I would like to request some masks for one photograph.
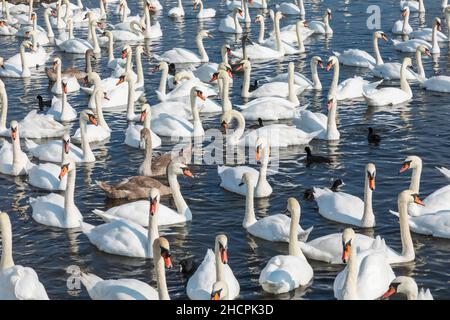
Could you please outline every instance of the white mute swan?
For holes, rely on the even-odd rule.
[[[139,117],[140,122],[143,122],[143,125],[133,124],[129,124],[126,131],[125,135],[125,139],[124,143],[129,146],[136,148],[140,148],[141,140],[141,129],[146,128],[150,130],[152,143],[152,148],[156,148],[162,145],[161,138],[151,131],[151,120],[152,114],[151,108],[149,104],[144,104],[141,109],[141,112]],[[127,109],[127,113],[131,113],[128,110],[131,109],[129,105]],[[127,114],[127,119],[127,120],[131,121],[130,120]],[[134,110],[134,101],[132,107]]]
[[[243,136],[245,128],[245,120],[241,113],[235,110],[232,110],[224,113],[221,117],[220,121],[223,128],[228,129],[233,119],[237,119],[237,129],[232,133],[227,135],[227,144],[245,146],[255,146],[258,137],[263,137],[269,143],[267,144],[273,147],[286,147],[294,145],[301,145],[309,143],[312,139],[320,133],[320,131],[310,133],[306,133],[292,126],[281,124],[268,125],[252,131]]]
[[[429,42],[433,41],[433,33],[436,40],[436,41],[440,42],[444,41],[448,41],[448,37],[444,34],[441,31],[441,27],[442,25],[441,20],[438,16],[433,20],[433,24],[432,28],[425,28],[414,31],[409,34],[410,37],[413,38],[421,39]]]
[[[196,16],[198,20],[199,19],[210,18],[215,17],[216,13],[216,10],[212,8],[209,8],[205,9],[203,5],[203,1],[201,0],[195,0],[193,3],[194,7],[194,11],[198,9],[196,8],[199,7],[199,11]]]
[[[66,80],[62,80],[62,96],[60,99],[55,96],[53,97],[51,102],[51,106],[46,113],[48,115],[52,115],[56,121],[67,122],[73,121],[77,119],[77,113],[75,109],[71,106],[67,100],[67,95],[68,91],[67,84]]]
[[[331,9],[327,8],[323,17],[323,21],[312,21],[308,24],[310,29],[314,30],[315,35],[316,34],[324,34],[329,35],[333,34],[333,30],[330,26],[329,23],[332,18]]]
[[[42,189],[52,191],[56,190],[61,191],[66,190],[67,182],[67,174],[60,178],[61,166],[53,163],[41,163],[32,167],[29,173],[28,182],[33,186]],[[62,159],[61,163],[63,164],[68,162],[68,156],[70,148],[70,136],[66,133],[62,138],[63,145],[61,159]]]
[[[243,176],[246,172],[251,180],[254,190],[255,197],[262,198],[270,196],[273,190],[267,180],[267,170],[270,157],[270,147],[264,138],[259,137],[256,141],[255,148],[256,148],[255,159],[261,162],[260,170],[258,171],[253,168],[246,166],[237,166],[233,167],[223,166],[218,166],[218,175],[220,176],[221,182],[220,186],[225,189],[231,192],[237,193],[244,196],[247,195],[247,184],[245,187],[243,182]]]
[[[422,60],[422,54],[426,54],[427,56],[432,57],[432,54],[429,49],[424,46],[419,45],[416,50],[416,57],[418,73],[418,79],[421,84],[421,86],[427,90],[432,91],[450,93],[450,76],[446,76],[442,75],[438,76],[434,76],[430,78],[426,78],[426,76],[423,65]]]
[[[86,51],[90,49],[94,51],[94,53],[98,53],[99,51],[86,40],[85,39],[75,38],[73,35],[73,23],[70,18],[68,22],[69,33],[69,37],[67,40],[63,41],[57,38],[55,41],[56,46],[61,50],[67,53],[78,54],[85,54]],[[95,35],[94,25],[92,23],[89,27]],[[97,47],[98,45],[96,34],[95,36],[93,36],[93,40],[96,44]]]
[[[38,42],[37,43],[36,31],[33,30],[28,33],[32,40],[32,47],[30,52],[25,52],[25,57],[28,65],[35,66],[41,66],[45,64],[49,57],[49,56],[43,46],[40,46]],[[21,56],[20,51],[19,53],[9,58],[5,62],[6,64],[15,65],[20,68],[21,64]]]
[[[2,252],[0,264],[0,300],[49,300],[46,290],[42,283],[40,281],[34,269],[14,264],[12,253],[12,229],[10,220],[8,214],[4,212],[0,212],[0,230],[2,242]]]
[[[27,58],[25,54],[25,48],[33,49],[33,45],[30,41],[26,40],[21,43],[19,50],[20,52],[21,66],[18,65],[5,63],[2,57],[0,57],[0,77],[25,78],[30,78],[31,74],[29,67]]]
[[[314,198],[319,208],[319,214],[328,219],[333,221],[365,228],[371,228],[375,226],[375,218],[372,207],[372,193],[375,188],[375,183],[376,169],[374,164],[370,163],[366,165],[364,173],[365,178],[364,197],[364,201],[357,197],[343,192],[334,192],[327,188],[320,188],[314,187]]]
[[[332,68],[334,68],[333,78],[328,94],[328,98],[329,100],[335,97],[338,101],[341,100],[354,99],[358,98],[363,97],[364,87],[366,91],[367,90],[371,90],[376,88],[383,81],[374,82],[370,83],[369,81],[363,79],[362,77],[356,76],[347,79],[338,84],[339,80],[340,67],[338,58],[335,56],[331,56],[328,60],[326,68],[326,71],[328,71]]]
[[[403,19],[401,20],[397,20],[394,24],[392,31],[393,34],[396,34],[407,35],[414,31],[413,30],[409,23],[410,11],[409,7],[404,7],[402,10],[402,15]]]
[[[160,24],[158,21],[156,23],[152,24],[152,17],[150,14],[150,10],[155,11],[154,3],[146,1],[144,5],[144,16],[143,18],[145,22],[144,31],[144,38],[147,39],[153,39],[158,38],[163,36]],[[159,3],[158,4],[161,6]]]
[[[96,300],[170,300],[166,282],[165,268],[171,269],[172,265],[170,246],[168,240],[162,237],[154,239],[153,246],[153,252],[159,252],[153,257],[156,276],[157,289],[155,289],[145,282],[135,279],[118,279],[104,280],[93,274],[81,273],[80,280],[86,288],[91,299]]]
[[[167,168],[167,173],[169,184],[177,211],[174,210],[162,204],[159,204],[158,218],[157,225],[169,225],[181,223],[192,220],[192,214],[181,193],[179,183],[177,179],[178,174],[188,177],[193,177],[192,173],[185,163],[180,159],[176,159],[171,161]],[[93,212],[107,222],[114,220],[114,218],[121,218],[129,220],[144,227],[148,226],[149,201],[145,200],[140,200],[111,208],[105,212],[96,209]]]
[[[357,246],[357,242],[354,231],[350,228],[346,228],[342,235],[342,247],[343,245],[342,259],[347,265],[344,270],[339,273],[336,277],[333,285],[334,295],[338,300],[371,300],[378,299],[389,287],[391,281],[395,279],[395,275],[391,267],[382,253],[376,249],[368,250],[358,254],[356,250]]]
[[[170,9],[168,13],[168,16],[172,18],[175,18],[184,17],[185,14],[184,9],[182,4],[182,0],[177,0],[177,6]]]
[[[297,236],[298,232],[301,208],[299,202],[294,198],[288,198],[287,210],[291,216],[290,230],[289,235],[289,255],[278,255],[271,258],[261,273],[259,278],[259,282],[264,291],[274,294],[279,294],[288,292],[301,286],[305,286],[310,282],[313,277],[313,270],[303,254],[298,244]]]
[[[391,283],[388,290],[381,296],[381,299],[386,299],[391,296],[400,293],[406,295],[407,300],[434,300],[434,299],[429,289],[420,288],[420,292],[417,285],[413,278],[405,276],[399,276],[394,279]]]
[[[356,240],[357,252],[363,252],[375,248],[383,252],[389,264],[408,263],[415,260],[415,253],[410,230],[408,223],[408,216],[407,207],[413,203],[418,204],[423,204],[418,195],[411,190],[405,190],[398,195],[398,206],[400,214],[400,235],[402,246],[402,250],[400,254],[385,244],[385,240],[378,236],[375,239],[362,234],[355,234]],[[317,238],[306,243],[300,243],[302,250],[307,257],[311,259],[323,261],[333,264],[338,264],[343,263],[341,258],[342,254],[341,233],[335,233]]]
[[[86,109],[79,113],[79,124],[82,138],[81,141],[81,149],[71,144],[69,148],[69,157],[76,162],[95,162],[95,157],[87,140],[86,133],[86,121],[96,125],[97,120],[94,114],[91,110]],[[59,141],[54,140],[45,144],[39,145],[30,140],[26,139],[25,143],[28,150],[33,156],[43,161],[57,162],[61,162],[62,160],[60,156],[62,153],[62,148],[66,147],[62,141],[58,140]]]
[[[228,299],[233,300],[239,295],[240,287],[239,283],[228,264],[228,242],[227,237],[223,234],[219,234],[215,240],[215,250],[207,249],[205,257],[201,264],[193,275],[189,278],[186,289],[188,297],[192,300],[209,300],[212,286],[217,281],[225,281],[228,287]]]
[[[282,13],[286,15],[297,15],[304,16],[305,14],[304,1],[302,0],[294,0],[294,3],[290,2],[282,2],[282,3],[278,5],[277,3],[276,8],[276,9],[280,11]]]
[[[425,13],[426,10],[424,4],[423,0],[416,0],[418,1],[410,0],[400,0],[400,4],[399,4],[401,9],[408,7],[412,13],[413,12]]]
[[[222,32],[227,33],[241,34],[243,31],[242,27],[238,19],[238,15],[243,16],[243,12],[241,8],[239,7],[238,7],[233,9],[233,13],[232,14],[227,16],[221,20],[219,25],[218,30]]]
[[[203,38],[212,38],[212,35],[208,31],[202,30],[196,35],[196,42],[200,55],[200,56],[189,50],[181,48],[174,48],[166,52],[161,55],[154,54],[154,58],[158,60],[163,61],[175,63],[201,63],[208,62],[209,58],[204,47],[203,42]]]
[[[62,77],[61,68],[62,63],[61,62],[61,58],[57,57],[53,60],[53,62],[52,66],[55,71],[56,68],[56,81],[54,85],[52,87],[51,91],[55,94],[61,95],[63,90],[62,87],[62,81],[64,80],[66,83],[66,87],[67,93],[69,93],[77,91],[81,88],[76,77],[70,76],[66,76]]]
[[[64,197],[55,193],[51,193],[45,196],[41,196],[36,198],[30,198],[30,204],[32,208],[32,216],[35,221],[44,225],[59,228],[79,228],[83,220],[83,217],[76,205],[74,199],[76,172],[76,166],[74,161],[69,158],[67,162],[63,163],[61,166],[59,177],[61,180],[67,173],[67,183],[64,195]]]
[[[1,149],[0,150],[0,173],[15,176],[24,175],[28,174],[31,169],[34,165],[30,161],[25,153],[21,150],[20,143],[19,126],[17,121],[12,120],[10,126],[10,134],[12,141],[12,146],[8,141],[4,141]]]
[[[255,185],[250,172],[245,172],[242,176],[242,180],[241,184],[246,184],[247,191],[246,196],[246,204],[244,220],[242,225],[251,235],[270,241],[274,241],[289,242],[291,222],[293,223],[291,218],[284,214],[274,214],[257,220],[254,210],[254,187]],[[306,241],[313,227],[311,227],[304,231],[300,225],[298,228],[298,239],[301,241]]]
[[[81,227],[82,231],[88,238],[90,242],[100,250],[107,253],[121,256],[143,258],[153,258],[153,244],[155,239],[159,238],[158,225],[159,202],[160,198],[159,189],[152,188],[150,194],[150,210],[147,210],[148,230],[140,225],[130,220],[116,217],[109,222],[96,226],[83,222]]]
[[[321,113],[315,113],[308,110],[299,110],[293,120],[294,125],[299,129],[305,132],[315,132],[319,130],[322,132],[315,138],[327,140],[340,140],[340,133],[337,127],[336,121],[337,113],[337,101],[334,97],[328,101],[327,105],[328,111],[328,117]]]
[[[386,87],[379,89],[374,88],[369,86],[363,86],[363,95],[366,101],[369,106],[378,106],[395,105],[399,104],[404,103],[412,99],[413,95],[412,91],[408,82],[406,74],[408,72],[407,67],[412,65],[412,61],[410,57],[405,57],[403,61],[400,73],[400,88],[392,87]]]
[[[220,67],[220,64],[216,63],[209,62],[209,63],[204,64],[193,71],[193,74],[199,79],[203,82],[211,82],[211,79],[214,73],[217,72]],[[228,58],[228,56],[232,54],[230,46],[228,44],[224,44],[221,48],[221,51],[222,63],[226,65],[229,65]],[[230,80],[231,82],[234,80],[231,77]],[[230,78],[231,76],[232,77],[231,70],[230,71]]]

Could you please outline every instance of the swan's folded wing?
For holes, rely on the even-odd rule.
[[[18,299],[23,300],[50,300],[45,289],[41,282],[40,282],[36,273],[32,268],[18,266],[17,272],[15,285],[15,294]]]
[[[187,285],[187,293],[188,297],[192,300],[210,300],[211,289],[213,284],[216,280],[215,257],[214,252],[209,248],[202,262],[196,271],[189,279]]]
[[[383,253],[377,253],[372,253],[363,258],[359,266],[358,277],[358,289],[359,298],[365,300],[373,300],[382,296],[387,290],[390,284],[395,278],[395,274],[387,261]]]

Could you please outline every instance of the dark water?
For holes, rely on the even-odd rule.
[[[312,141],[313,151],[333,156],[334,165],[305,167],[302,147],[289,148],[280,153],[280,171],[268,178],[275,191],[269,199],[254,201],[259,218],[285,210],[287,198],[293,196],[302,202],[302,227],[315,226],[310,239],[343,230],[344,226],[320,218],[315,203],[300,200],[306,187],[328,185],[333,178],[342,177],[346,184],[343,191],[363,197],[363,172],[365,164],[372,161],[377,167],[377,188],[374,194],[374,209],[377,225],[374,230],[364,231],[371,235],[382,235],[395,250],[401,248],[398,220],[387,211],[396,207],[397,194],[409,186],[409,175],[397,175],[401,162],[408,155],[415,154],[422,157],[424,166],[421,190],[424,196],[449,182],[434,169],[436,165],[450,167],[448,120],[450,116],[449,95],[427,92],[413,85],[414,99],[404,107],[368,108],[363,101],[342,102],[339,106],[339,127],[341,138],[340,142]],[[193,213],[193,221],[185,225],[161,228],[160,232],[169,239],[176,267],[166,274],[171,299],[187,299],[185,288],[186,281],[178,271],[177,261],[193,255],[200,263],[208,247],[213,248],[215,235],[223,231],[229,237],[230,265],[241,284],[241,299],[333,299],[332,283],[342,267],[311,261],[314,271],[314,279],[309,287],[278,296],[267,295],[258,284],[259,274],[271,256],[287,253],[287,244],[272,243],[250,237],[241,226],[245,208],[244,198],[220,189],[216,165],[195,165],[195,179],[181,178],[182,192]],[[115,256],[99,252],[80,231],[49,228],[36,223],[31,217],[29,198],[47,194],[28,186],[26,178],[13,178],[2,175],[0,179],[0,209],[9,212],[13,225],[14,257],[17,264],[34,267],[52,299],[89,299],[86,289],[68,290],[66,268],[74,265],[105,278],[135,278],[155,285],[152,262]],[[300,65],[302,74],[310,75],[309,62],[312,55],[319,55],[325,60],[335,51],[342,51],[347,48],[359,48],[372,53],[371,31],[366,28],[366,1],[333,1],[305,1],[307,20],[320,20],[326,6],[333,9],[333,37],[312,36],[306,42],[307,54],[288,56],[282,60],[253,66],[252,79],[286,71],[288,60]],[[144,154],[123,144],[126,122],[125,113],[104,112],[106,119],[113,131],[110,141],[95,147],[96,164],[78,165],[75,200],[86,221],[96,225],[103,222],[90,212],[94,209],[105,209],[113,205],[95,185],[96,180],[116,181],[135,174]],[[165,15],[177,1],[162,1],[165,10],[157,17],[162,26],[164,37],[147,44],[152,52],[160,54],[175,46],[196,50],[194,39],[197,30],[203,28],[211,31],[216,38],[204,42],[211,61],[220,61],[220,46],[225,42],[238,45],[235,37],[223,34],[217,30],[220,19],[228,13],[224,1],[210,0],[207,6],[218,9],[217,16],[200,24],[195,17],[190,1],[184,1],[186,16],[182,21],[172,21]],[[450,257],[450,241],[413,234],[417,260],[405,266],[393,268],[396,274],[413,276],[419,285],[430,289],[435,298],[450,299],[448,264]],[[9,97],[8,121],[23,118],[27,112],[37,108],[35,97],[40,94],[50,98],[45,74],[42,68],[32,72],[31,80],[4,79]],[[369,1],[382,7],[382,29],[390,35],[393,22],[401,17],[397,1]],[[149,70],[157,63],[144,56],[145,96],[152,105],[158,103],[154,91],[158,86],[160,74],[151,74]],[[432,65],[431,59],[424,59],[426,73],[449,74],[450,60],[447,43],[441,43],[441,55],[436,65]],[[326,88],[322,93],[306,92],[301,97],[302,104],[309,102],[311,110],[325,112]],[[83,56],[57,53],[53,47],[46,47],[53,56],[63,56],[63,66],[85,67]],[[11,37],[1,37],[2,56],[6,58],[17,52],[20,41]],[[430,25],[435,16],[441,16],[440,1],[427,1],[426,26]],[[368,146],[366,138],[367,126],[375,127],[383,138],[381,146]],[[382,44],[380,48],[385,61],[401,61],[403,57],[388,44]],[[87,106],[87,97],[82,93],[70,94],[69,101],[79,111]],[[233,104],[241,104],[240,87],[243,77],[237,76],[231,94]],[[341,67],[341,80],[359,74],[365,75],[367,70]],[[94,62],[94,69],[104,77],[110,76],[106,68],[106,51],[103,60]],[[219,116],[215,114],[204,121],[204,129],[219,128]],[[332,74],[319,70],[324,88],[329,86]],[[415,30],[419,24],[418,13],[412,13],[410,22]],[[132,15],[137,14],[138,0],[129,0]],[[282,19],[281,26],[296,22],[294,17]],[[98,7],[98,1],[82,1],[90,7]],[[170,141],[164,140],[162,151],[171,149]],[[86,36],[86,29],[76,29],[76,35]],[[39,24],[43,26],[42,9],[38,8]],[[252,38],[256,40],[258,29],[252,26]],[[121,46],[117,44],[114,51],[117,57]],[[266,18],[266,28],[271,28],[270,20]],[[260,11],[251,9],[252,18]],[[115,24],[118,17],[108,15]]]

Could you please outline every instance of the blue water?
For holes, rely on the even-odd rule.
[[[364,166],[370,161],[377,165],[377,187],[374,194],[373,204],[377,225],[373,230],[357,230],[370,235],[382,235],[391,247],[401,250],[398,220],[387,211],[395,208],[398,193],[409,186],[410,174],[398,175],[398,170],[407,155],[420,155],[424,163],[421,191],[424,196],[449,183],[434,167],[445,166],[450,168],[448,120],[450,116],[449,95],[425,91],[413,84],[414,98],[408,104],[396,107],[368,108],[363,100],[339,103],[339,129],[342,137],[338,142],[312,141],[310,145],[316,153],[326,154],[333,158],[333,165],[305,167],[303,147],[288,148],[280,153],[280,168],[277,174],[268,177],[274,191],[269,199],[255,200],[255,211],[259,217],[284,211],[288,197],[297,197],[302,205],[302,227],[314,226],[310,239],[343,230],[344,226],[324,219],[318,214],[316,204],[302,199],[303,191],[312,186],[328,186],[334,178],[342,178],[346,184],[342,191],[363,197]],[[193,255],[198,262],[202,260],[207,248],[213,248],[215,235],[223,232],[228,236],[230,255],[229,263],[240,283],[242,299],[333,299],[332,281],[343,268],[310,260],[315,276],[309,287],[278,296],[267,295],[258,284],[258,275],[272,256],[287,253],[287,244],[272,243],[249,236],[242,227],[245,206],[244,198],[221,189],[216,165],[193,165],[195,179],[179,178],[183,194],[193,213],[193,221],[184,225],[161,228],[159,232],[170,240],[175,267],[166,274],[171,299],[186,299],[186,280],[178,270],[178,261]],[[9,213],[12,221],[15,263],[35,268],[51,299],[89,299],[86,289],[69,290],[66,285],[68,274],[66,268],[73,265],[104,278],[135,278],[155,285],[152,262],[115,256],[98,251],[80,231],[49,228],[36,223],[31,217],[29,198],[47,194],[28,185],[26,177],[14,178],[0,175],[0,209]],[[372,53],[372,32],[366,26],[368,4],[362,1],[305,1],[306,20],[320,20],[326,7],[333,9],[333,37],[312,36],[305,42],[307,54],[287,56],[280,60],[254,65],[251,79],[286,72],[288,61],[294,61],[302,73],[310,77],[309,60],[315,54],[326,60],[333,52],[356,47]],[[95,146],[96,163],[78,165],[75,200],[86,221],[95,225],[103,223],[91,211],[95,209],[106,209],[116,204],[104,196],[95,183],[96,179],[115,182],[135,174],[144,154],[123,144],[126,121],[124,112],[112,113],[105,111],[105,118],[113,132],[109,141]],[[211,61],[220,62],[220,46],[226,42],[233,46],[240,46],[240,41],[232,35],[225,35],[217,30],[220,19],[228,13],[224,1],[209,0],[206,6],[217,8],[216,18],[198,22],[189,1],[184,1],[186,17],[176,22],[165,15],[177,1],[162,1],[165,10],[155,17],[162,25],[163,37],[145,44],[151,53],[160,54],[175,46],[196,50],[194,38],[198,30],[207,28],[215,37],[204,42]],[[436,299],[450,299],[448,264],[450,257],[450,241],[413,234],[416,262],[394,268],[395,274],[413,276],[420,287],[429,288]],[[37,108],[36,94],[51,98],[43,67],[33,70],[31,79],[4,79],[9,97],[8,121],[23,118],[27,112]],[[326,94],[333,73],[318,70],[325,90],[321,92],[307,91],[301,96],[301,104],[310,103],[309,110],[326,112]],[[160,74],[149,72],[157,63],[149,57],[144,57],[145,97],[152,104],[158,103],[154,90],[158,88]],[[390,36],[393,22],[400,18],[399,1],[369,1],[382,7],[382,29]],[[430,59],[424,59],[426,73],[450,74],[450,56],[447,43],[441,43],[441,55],[434,65]],[[427,1],[426,19],[420,23],[417,13],[412,13],[410,22],[414,29],[419,26],[430,26],[435,15],[442,17],[439,1]],[[84,57],[77,55],[64,54],[51,47],[45,47],[52,56],[62,56],[64,67],[73,66],[84,68]],[[2,55],[5,59],[17,52],[20,40],[10,37],[1,37]],[[395,51],[389,42],[380,46],[384,61],[401,61],[404,55]],[[366,135],[368,126],[374,127],[383,139],[379,146],[368,146]],[[69,102],[79,111],[87,106],[87,96],[82,93],[69,95]],[[341,66],[341,80],[357,74],[370,79],[367,70]],[[234,80],[231,98],[233,104],[241,104],[240,89],[243,75],[237,75]],[[101,60],[94,61],[94,69],[104,77],[110,76],[106,66],[106,50]],[[204,129],[220,127],[219,115],[212,115],[203,120]],[[129,0],[132,15],[138,14],[139,0]],[[288,17],[281,20],[281,26],[296,22],[296,17]],[[258,27],[251,25],[251,39],[257,40]],[[164,138],[162,150],[170,150],[173,143]],[[75,29],[76,36],[86,37],[86,29]],[[84,0],[88,7],[98,7],[98,1]],[[43,9],[38,7],[39,24],[43,26]],[[116,23],[119,18],[108,13],[109,23]],[[116,44],[115,55],[119,54],[122,45]],[[251,9],[252,20],[260,10]],[[267,15],[266,28],[271,29],[271,24]],[[74,133],[78,125],[76,121],[70,132]],[[281,1],[272,0],[271,6]],[[166,197],[164,203],[172,203]]]

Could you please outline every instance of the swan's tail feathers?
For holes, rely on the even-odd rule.
[[[127,198],[129,195],[129,190],[119,189],[117,189],[113,186],[105,182],[100,181],[96,181],[96,183],[105,193],[105,194],[108,198],[117,199]]]
[[[313,139],[321,133],[322,133],[323,130],[316,130],[318,131],[314,131],[310,133],[308,133],[308,138],[312,139],[311,140]]]
[[[339,58],[340,56],[342,54],[336,51],[332,51],[335,56]]]
[[[372,82],[370,82],[364,85],[366,88],[365,90],[369,92],[376,89],[383,81],[383,79],[378,81]]]
[[[309,106],[311,104],[307,103],[306,105],[302,106],[297,106],[295,109],[295,113],[297,114],[302,111],[306,110]]]
[[[91,273],[85,273],[81,272],[80,279],[83,285],[86,287],[87,291],[90,291],[98,282],[103,281],[103,279]]]
[[[32,140],[26,138],[25,140],[25,144],[26,148],[30,151],[35,148],[39,146],[39,145]]]
[[[217,167],[218,175],[220,175],[227,169],[229,168],[226,166],[219,166]]]
[[[307,258],[317,260],[324,261],[328,263],[332,263],[333,261],[333,257],[328,253],[324,251],[319,250],[314,247],[309,245],[306,243],[300,241],[299,244],[300,248],[302,252]]]
[[[81,91],[82,91],[90,95],[92,95],[93,91],[93,89],[89,87],[80,87]]]
[[[434,167],[447,178],[450,179],[450,170],[444,167]]]
[[[323,188],[313,187],[313,193],[314,197],[316,200],[321,196],[326,194],[330,192],[330,190],[326,188]]]
[[[398,217],[399,217],[399,213],[395,211],[391,210],[389,210],[390,213]]]
[[[114,216],[105,212],[101,210],[94,209],[92,212],[101,218],[106,222],[116,221],[119,220],[123,220],[122,218]]]
[[[402,42],[400,41],[395,39],[391,39],[393,43],[394,46],[396,46]]]
[[[55,45],[59,47],[61,44],[61,43],[65,42],[63,40],[56,38],[53,40],[55,41]]]
[[[85,222],[81,222],[81,226],[80,226],[83,233],[85,234],[89,234],[91,230],[95,228],[95,226]]]
[[[165,93],[161,93],[160,91],[156,90],[155,91],[157,95],[158,100],[163,101],[167,100],[166,99],[166,97]]]
[[[313,229],[314,228],[312,225],[311,227],[307,229],[300,232],[299,232],[298,236],[298,240],[302,242],[306,242],[309,236],[309,235]]]
[[[418,295],[418,300],[434,300],[434,299],[429,289],[420,288]]]

